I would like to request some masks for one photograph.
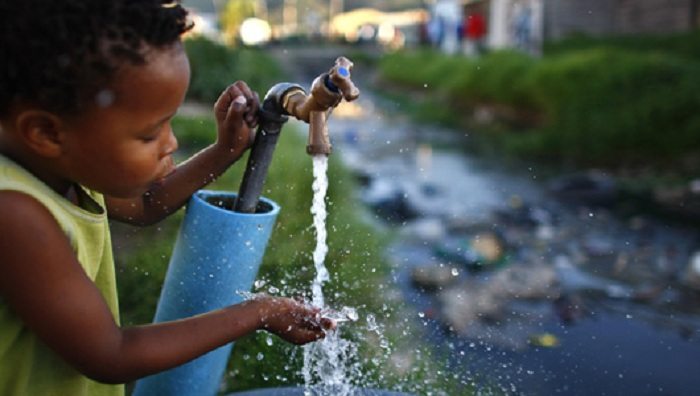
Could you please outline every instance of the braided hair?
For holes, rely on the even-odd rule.
[[[138,65],[145,63],[148,50],[165,48],[179,41],[180,36],[192,27],[184,8],[173,0],[0,0],[0,117],[6,114],[13,103],[30,103],[61,114],[78,114],[93,103],[98,92],[111,83],[120,67],[125,64]]]

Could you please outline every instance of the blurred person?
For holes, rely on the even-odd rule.
[[[487,30],[486,27],[486,22],[484,17],[480,12],[476,11],[467,15],[464,22],[465,26],[464,33],[466,37],[465,42],[465,53],[468,55],[472,55],[477,56],[483,53],[485,48],[484,43]]]

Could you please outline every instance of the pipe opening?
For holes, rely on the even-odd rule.
[[[236,197],[232,195],[208,195],[201,197],[203,200],[211,205],[216,206],[225,210],[234,211],[234,208]],[[257,204],[255,211],[256,214],[262,214],[270,212],[273,210],[273,206],[270,204],[261,200]]]

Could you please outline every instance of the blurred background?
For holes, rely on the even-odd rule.
[[[341,326],[343,337],[357,343],[351,376],[354,385],[430,395],[506,394],[511,395],[696,395],[700,385],[700,71],[700,0],[376,0],[183,0],[195,24],[185,41],[192,68],[191,88],[174,125],[183,153],[193,152],[215,139],[210,107],[225,86],[241,78],[262,96],[277,81],[292,81],[307,87],[342,54],[355,63],[351,76],[362,92],[359,101],[341,104],[330,117],[329,129],[334,149],[329,172],[329,268],[332,279],[325,290],[330,306],[356,308],[361,319]],[[311,159],[304,153],[306,125],[290,122],[277,150],[263,194],[283,206],[255,289],[273,294],[308,296],[313,275],[311,214]],[[124,323],[145,323],[151,319],[180,218],[143,230],[113,226]],[[269,335],[259,333],[236,343],[222,392],[299,384],[300,352]],[[245,161],[221,178],[213,188],[236,191]]]

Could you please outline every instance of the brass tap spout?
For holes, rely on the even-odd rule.
[[[329,155],[331,151],[331,144],[328,136],[327,121],[330,111],[338,105],[342,100],[351,101],[356,99],[359,95],[359,91],[350,78],[350,72],[354,64],[345,57],[339,57],[329,72],[321,74],[313,81],[309,94],[297,86],[286,91],[283,96],[281,104],[285,112],[309,124],[309,138],[307,148],[307,153],[313,155],[322,154]]]

